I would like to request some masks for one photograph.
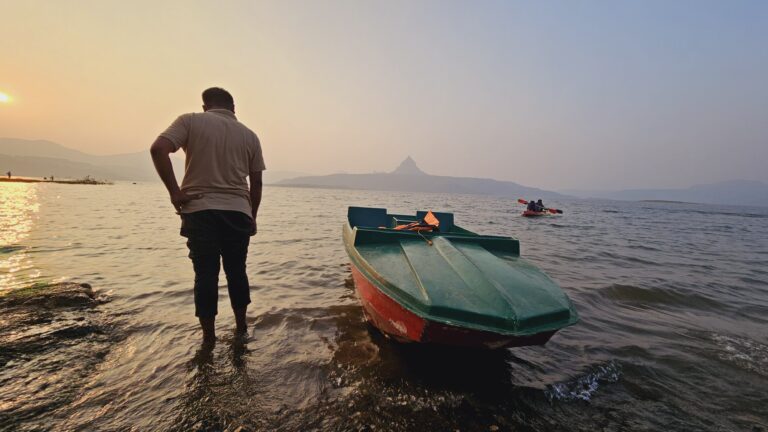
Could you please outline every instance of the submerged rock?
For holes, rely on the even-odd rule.
[[[0,296],[0,307],[31,306],[35,306],[48,308],[90,306],[97,304],[98,300],[91,286],[86,283],[79,284],[70,282],[62,282],[64,283],[46,284],[38,284],[12,291],[4,295]]]
[[[89,284],[66,283],[37,284],[24,288],[0,293],[0,394],[0,400],[5,401],[0,412],[0,430],[51,430],[51,415],[77,400],[83,389],[110,351],[113,345],[121,340],[123,336],[110,315],[98,306],[107,300],[96,294]]]

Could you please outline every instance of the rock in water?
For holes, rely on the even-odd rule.
[[[48,430],[52,428],[51,418],[62,412],[76,413],[79,408],[72,404],[80,398],[115,344],[123,337],[109,315],[98,307],[106,299],[98,298],[89,284],[70,283],[38,284],[28,287],[0,293],[0,381],[0,398],[3,402],[0,412],[0,430]]]
[[[91,286],[85,283],[81,284],[66,282],[53,284],[36,284],[32,286],[12,291],[4,296],[0,296],[0,306],[8,307],[23,306],[34,306],[50,308],[65,307],[91,306],[98,303],[98,302]]]

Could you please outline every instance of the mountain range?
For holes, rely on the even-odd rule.
[[[677,189],[633,189],[613,191],[609,190],[566,190],[555,192],[522,185],[513,182],[490,179],[431,175],[422,171],[411,157],[407,157],[395,170],[387,173],[352,174],[334,174],[318,176],[309,176],[298,172],[266,170],[264,174],[265,183],[283,186],[293,186],[445,193],[481,194],[530,199],[537,198],[554,199],[571,197],[625,200],[661,200],[716,204],[768,206],[768,184],[758,181],[738,180],[700,185]],[[147,181],[158,181],[150,156],[148,151],[110,155],[93,155],[71,149],[51,141],[10,138],[0,138],[0,172],[12,171],[14,175],[33,177],[81,178],[87,175],[102,180]],[[177,176],[183,175],[183,153],[179,152],[171,156]]]
[[[93,155],[74,150],[53,142],[42,140],[29,140],[9,138],[0,138],[0,169],[4,172],[9,170],[20,176],[43,177],[53,175],[60,178],[79,178],[88,175],[96,178],[112,180],[146,180],[157,178],[148,152],[138,152],[103,156]]]
[[[768,184],[759,181],[739,180],[734,180],[708,184],[695,185],[688,188],[668,189],[630,189],[614,191],[604,190],[567,190],[563,192],[576,197],[634,201],[651,200],[678,201],[682,202],[712,204],[739,205],[768,206]]]
[[[635,201],[648,200],[659,200],[714,204],[768,206],[768,185],[758,181],[739,180],[694,186],[682,189],[639,189],[612,191],[599,191],[567,190],[556,192],[521,185],[513,182],[479,178],[454,177],[429,175],[420,169],[412,158],[408,156],[394,171],[387,173],[355,174],[334,174],[322,176],[305,176],[279,181],[277,185],[292,186],[341,188],[372,190],[387,190],[421,192],[483,194],[532,199],[543,198],[547,199],[570,198],[576,197]]]
[[[394,170],[388,173],[350,174],[343,173],[320,176],[304,176],[280,181],[275,184],[282,186],[291,186],[341,188],[372,190],[384,190],[418,192],[443,193],[482,194],[510,197],[551,198],[565,198],[566,196],[556,192],[525,186],[512,182],[489,179],[430,175],[421,170],[413,159],[409,156]]]
[[[12,138],[0,138],[0,171],[4,174],[7,170],[18,176],[37,177],[48,177],[52,175],[58,178],[81,178],[87,175],[103,180],[144,181],[159,181],[147,147],[147,151],[109,155],[93,155],[71,149],[54,142],[43,140],[31,140]],[[283,171],[268,171],[264,173],[265,182],[273,183],[286,178],[303,175],[299,172]],[[183,151],[170,155],[178,178],[184,173],[184,158]]]

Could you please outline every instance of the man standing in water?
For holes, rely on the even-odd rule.
[[[250,301],[249,284],[246,272],[246,258],[250,237],[257,232],[256,220],[262,194],[262,172],[265,168],[260,143],[257,135],[235,118],[233,97],[225,89],[209,88],[203,92],[203,113],[182,114],[151,145],[151,154],[156,170],[168,190],[172,204],[181,217],[181,235],[187,238],[187,244],[195,273],[194,291],[195,313],[199,320],[205,342],[213,342],[215,338],[215,317],[217,313],[218,280],[221,260],[225,271],[231,305],[235,315],[237,332],[246,332],[246,309]],[[177,183],[169,155],[180,148],[186,153],[184,178],[180,189]]]

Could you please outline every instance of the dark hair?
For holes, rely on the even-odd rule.
[[[213,107],[234,108],[234,101],[232,95],[227,91],[221,88],[217,87],[213,87],[205,90],[202,94],[203,103],[209,107]]]

